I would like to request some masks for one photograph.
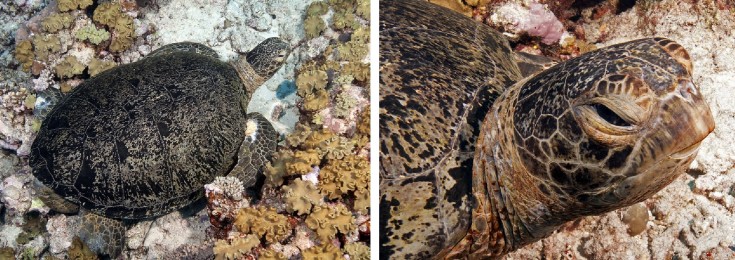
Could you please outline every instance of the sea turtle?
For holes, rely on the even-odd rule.
[[[202,197],[203,185],[213,181],[216,176],[230,175],[240,178],[247,188],[255,184],[256,176],[276,147],[277,133],[264,117],[256,113],[247,114],[246,109],[253,89],[259,86],[283,64],[290,51],[290,45],[277,38],[269,38],[232,64],[220,61],[215,51],[201,44],[188,42],[165,45],[139,61],[113,68],[83,82],[57,104],[43,121],[37,137],[32,146],[29,161],[41,199],[51,208],[62,213],[74,213],[81,205],[83,210],[92,213],[84,215],[78,236],[98,253],[114,256],[120,253],[124,240],[124,222],[157,217],[188,205]]]
[[[715,127],[710,110],[691,78],[692,62],[682,46],[666,38],[646,38],[607,47],[581,55],[523,79],[507,40],[491,28],[447,9],[422,1],[380,1],[380,8],[380,220],[380,255],[382,259],[462,258],[477,259],[495,258],[549,235],[564,223],[585,216],[599,214],[645,200],[679,176],[694,158],[699,144]]]

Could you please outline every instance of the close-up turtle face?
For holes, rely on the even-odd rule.
[[[526,107],[530,113],[515,113],[515,122],[518,127],[515,137],[516,141],[522,140],[525,149],[521,149],[520,155],[527,167],[539,167],[551,184],[541,189],[561,193],[572,202],[586,203],[594,211],[607,208],[624,206],[643,200],[667,185],[686,169],[694,158],[700,143],[714,128],[714,122],[708,106],[691,78],[692,65],[687,52],[675,42],[662,38],[629,42],[584,55],[573,61],[560,64],[556,68],[563,71],[562,76],[543,73],[525,84],[519,96],[524,97],[523,91],[535,91],[553,102],[519,98],[515,111],[524,111]]]

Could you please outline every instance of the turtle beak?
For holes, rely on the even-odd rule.
[[[667,110],[668,118],[664,118],[664,122],[670,122],[667,126],[672,137],[676,141],[671,150],[675,151],[668,156],[674,159],[683,159],[692,156],[696,153],[701,142],[704,139],[714,130],[715,126],[714,120],[710,109],[707,103],[703,98],[701,94],[691,81],[687,80],[682,80],[679,84],[674,92],[670,101],[664,104],[664,109]]]

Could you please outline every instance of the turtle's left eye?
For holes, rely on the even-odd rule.
[[[598,115],[603,119],[609,123],[614,125],[623,127],[627,127],[631,126],[631,124],[625,120],[616,113],[606,106],[602,104],[592,104],[591,107],[595,109]]]

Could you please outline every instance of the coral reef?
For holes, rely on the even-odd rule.
[[[59,62],[54,68],[56,75],[62,78],[70,78],[77,75],[81,74],[86,67],[74,56],[69,55]]]
[[[356,228],[355,220],[350,211],[342,204],[333,204],[335,205],[319,206],[315,206],[311,214],[306,219],[306,223],[308,227],[316,231],[318,237],[322,242],[324,244],[329,244],[330,241],[336,237],[337,232],[346,234]]]
[[[84,9],[91,5],[92,5],[93,1],[91,0],[58,0],[58,9],[63,12],[64,12],[77,9]]]
[[[327,243],[320,246],[315,246],[303,251],[303,260],[330,260],[345,259],[342,252],[335,246],[331,244]]]
[[[96,45],[104,41],[108,40],[110,37],[110,33],[103,29],[98,29],[92,24],[90,24],[80,29],[76,33],[76,39],[80,41],[88,40],[91,44],[92,43]]]
[[[542,38],[542,42],[546,44],[558,43],[562,37],[562,34],[565,32],[563,24],[557,19],[555,15],[542,4],[534,2],[530,3],[526,6],[513,2],[509,2],[496,9],[490,17],[489,22],[497,26],[503,27],[506,32],[517,34],[525,33],[531,36],[537,36]]]
[[[243,256],[249,252],[260,244],[260,240],[254,235],[250,234],[242,238],[236,238],[230,244],[225,240],[219,240],[215,242],[214,248],[215,260],[232,260],[239,259]]]
[[[312,206],[320,204],[322,197],[319,191],[313,183],[299,179],[297,179],[289,185],[282,187],[284,194],[284,198],[287,204],[286,210],[290,213],[295,213],[298,215],[303,215],[309,213],[311,210]]]
[[[344,246],[344,251],[350,256],[350,260],[369,260],[370,258],[370,247],[362,243],[351,243]]]
[[[73,21],[73,16],[68,13],[57,13],[49,16],[42,22],[42,26],[46,31],[51,33],[55,33],[63,29],[68,29]]]
[[[265,236],[265,240],[269,243],[274,243],[279,242],[291,235],[293,229],[286,216],[277,213],[274,208],[260,207],[251,208],[244,208],[240,210],[235,220],[234,224],[240,232],[255,234],[259,237]]]
[[[122,12],[120,4],[112,2],[102,4],[95,9],[93,17],[95,21],[107,26],[113,31],[113,38],[109,47],[112,52],[121,52],[131,46],[134,39],[135,33],[133,26],[133,18]]]
[[[104,71],[112,68],[116,66],[116,63],[112,61],[106,60],[102,60],[95,58],[93,58],[89,63],[88,67],[88,71],[90,75],[90,76],[94,76]]]

